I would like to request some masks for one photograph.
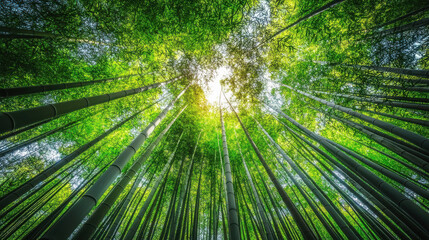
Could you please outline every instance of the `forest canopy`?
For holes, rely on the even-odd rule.
[[[429,3],[421,0],[277,0],[207,0],[93,1],[82,0],[26,1],[2,0],[0,6],[0,239],[209,239],[264,239],[429,239]]]

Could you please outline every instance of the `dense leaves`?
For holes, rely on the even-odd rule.
[[[428,239],[429,205],[429,131],[428,4],[422,0],[244,1],[236,0],[202,1],[66,1],[2,1],[0,9],[0,239],[303,239]],[[153,89],[142,89],[152,84]]]

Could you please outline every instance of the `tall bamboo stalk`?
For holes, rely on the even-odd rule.
[[[298,210],[277,179],[271,169],[266,162],[264,158],[245,127],[238,115],[230,103],[228,99],[226,99],[229,105],[233,111],[243,130],[248,140],[258,157],[260,161],[264,167],[271,180],[282,198],[282,199],[288,208],[297,224],[301,232],[302,236],[306,239],[313,239],[315,238],[314,234],[305,221],[301,214]]]
[[[222,134],[222,139],[223,151],[224,163],[225,175],[226,183],[228,216],[229,234],[230,240],[234,239],[239,240],[241,237],[237,210],[232,177],[231,165],[229,157],[225,128],[223,118],[221,103],[221,95],[219,95],[219,102],[220,118]]]
[[[37,93],[42,93],[51,91],[67,89],[81,87],[95,84],[108,82],[110,81],[117,80],[134,76],[136,76],[139,74],[134,74],[130,75],[126,75],[117,77],[89,81],[79,82],[64,83],[47,85],[33,86],[28,87],[6,88],[0,88],[0,97],[8,97],[25,95]]]
[[[362,166],[358,164],[352,159],[340,150],[331,144],[322,137],[310,131],[306,128],[291,118],[281,111],[275,108],[271,107],[274,110],[279,113],[279,114],[308,135],[310,137],[320,143],[323,147],[337,158],[339,159],[351,169],[366,179],[370,184],[388,197],[395,203],[395,205],[407,213],[416,221],[422,226],[425,226],[429,221],[429,214],[428,214],[412,201],[401,193],[396,189],[373,173],[367,169]]]
[[[113,205],[116,200],[120,195],[126,186],[133,177],[142,166],[144,162],[148,159],[152,152],[162,139],[167,132],[171,127],[180,115],[180,112],[165,128],[158,136],[155,141],[150,144],[146,149],[144,153],[139,157],[127,171],[126,173],[110,192],[108,196],[100,203],[96,209],[91,215],[75,236],[74,239],[89,239],[95,231],[101,222],[103,218],[107,213]]]
[[[281,84],[281,85],[299,93],[307,97],[326,105],[341,111],[355,117],[372,124],[383,129],[392,133],[406,140],[411,142],[420,147],[424,149],[429,149],[429,139],[426,138],[418,134],[404,129],[389,123],[358,113],[349,108],[344,107],[317,97],[311,95],[307,93],[300,90],[295,89],[285,84]]]
[[[11,192],[1,198],[0,203],[0,209],[2,209],[14,201],[27,192],[32,188],[46,179],[64,166],[72,161],[81,154],[102,140],[110,134],[116,130],[135,117],[143,111],[153,106],[153,104],[138,112],[125,119],[94,139],[87,143],[83,145],[71,153],[55,163],[51,166],[46,169],[42,172],[26,182]]]
[[[159,184],[161,184],[161,182],[165,177],[165,182],[166,180],[166,175],[169,171],[171,167],[171,164],[175,156],[175,154],[180,143],[181,138],[183,135],[183,131],[182,133],[178,140],[176,144],[175,149],[170,155],[168,160],[158,177],[154,185],[151,189],[152,189],[150,193],[146,199],[143,205],[140,209],[138,214],[134,220],[133,223],[130,228],[126,233],[124,239],[129,240],[133,239],[141,223],[141,221],[154,196],[158,189]]]
[[[45,234],[42,239],[63,239],[67,237],[71,234],[84,218],[96,204],[99,199],[111,184],[122,171],[122,170],[127,163],[160,122],[165,118],[170,109],[189,87],[189,84],[151,123],[147,126],[117,158],[113,164],[109,167],[97,181],[76,204],[71,207]],[[178,115],[183,112],[184,108],[182,108]]]
[[[155,88],[159,87],[177,80],[181,77],[180,76],[170,80],[141,87],[112,93],[89,97],[63,102],[57,103],[21,110],[10,112],[4,112],[0,113],[0,133],[6,132],[33,124],[66,114],[92,106],[129,96]]]

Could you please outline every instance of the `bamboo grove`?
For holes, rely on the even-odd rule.
[[[277,1],[238,0],[98,1],[5,1],[0,3],[0,239],[208,239],[413,239],[429,239],[429,26],[429,3],[418,0],[299,0]]]

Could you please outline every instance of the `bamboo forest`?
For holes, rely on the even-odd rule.
[[[429,2],[425,0],[66,0],[0,0],[0,239],[39,239],[54,240],[77,239],[190,239],[194,240],[355,239],[429,239]]]

